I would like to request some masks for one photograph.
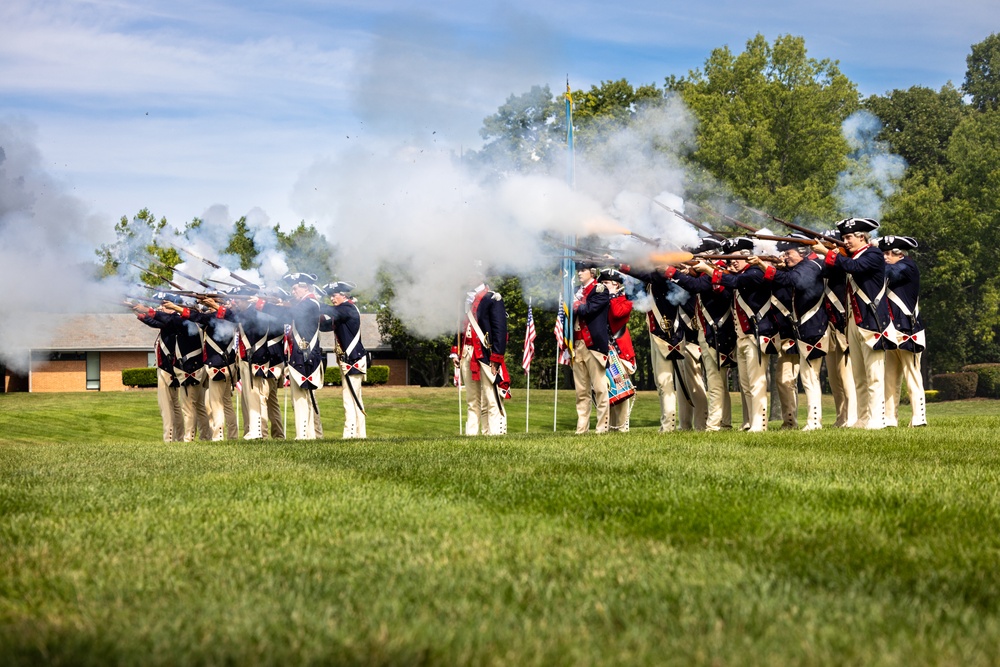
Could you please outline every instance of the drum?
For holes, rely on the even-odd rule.
[[[613,405],[629,398],[635,394],[635,389],[624,364],[613,346],[609,348],[608,363],[606,370],[606,375],[609,387],[609,403]]]

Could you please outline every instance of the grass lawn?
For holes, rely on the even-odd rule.
[[[992,665],[1000,663],[1000,401],[929,404],[929,428],[878,431],[659,434],[656,394],[639,396],[630,434],[574,437],[571,393],[560,395],[559,433],[552,433],[552,392],[532,392],[530,434],[524,434],[523,390],[509,406],[511,436],[492,439],[458,438],[459,404],[454,389],[366,388],[370,440],[341,442],[340,390],[320,392],[327,440],[314,442],[162,443],[154,393],[0,395],[0,665],[25,664],[365,664],[587,665],[591,664],[764,665]]]

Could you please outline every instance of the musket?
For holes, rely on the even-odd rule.
[[[172,243],[168,244],[178,250],[184,252],[216,269],[222,269],[225,268],[218,264],[198,255],[191,251],[185,248],[182,248]],[[246,286],[251,286],[255,284],[243,278],[229,270],[225,269],[231,277],[239,281]]]
[[[228,287],[235,288],[240,288],[244,286],[219,280],[218,279],[206,278],[205,280],[209,282]]]
[[[211,285],[201,280],[174,267],[169,266],[153,257],[149,258],[156,263],[165,268],[172,270],[174,273],[179,275],[198,284],[207,289],[211,289]]]
[[[626,230],[627,234],[628,235],[648,245],[655,247],[660,247],[660,241],[652,238],[643,236],[629,230]]]
[[[741,228],[751,232],[756,233],[758,229],[737,219],[720,212],[714,210],[705,205],[698,205],[691,202],[691,205],[704,211],[718,216],[724,220]]]
[[[741,205],[746,209],[762,217],[768,217],[776,222],[792,229],[808,235],[814,238],[822,240],[835,245],[841,248],[847,248],[847,244],[843,241],[834,237],[826,235],[803,226],[792,223],[773,215],[746,205]]]
[[[136,296],[130,295],[126,295],[124,303],[130,306],[135,305],[128,302],[131,301],[137,301],[149,303],[154,304],[161,304],[163,300],[159,300],[146,297]]]
[[[714,260],[736,260],[741,259],[745,260],[749,257],[754,256],[764,261],[773,262],[779,261],[780,258],[769,255],[753,255],[731,254],[705,254],[704,253],[694,255],[695,259]]]
[[[653,202],[700,230],[705,232],[711,236],[718,239],[723,239],[726,238],[709,227],[698,222],[686,215],[678,211],[655,199],[652,199]]]
[[[254,298],[262,298],[256,295],[238,295],[210,292],[198,292],[190,290],[176,289],[172,290],[155,288],[147,286],[143,286],[147,289],[182,296],[187,296],[198,300],[202,299],[225,300],[248,300]]]
[[[798,237],[775,236],[757,233],[752,236],[757,239],[779,242],[785,242],[800,245],[809,245],[816,239],[805,239]]]
[[[127,261],[126,263],[136,268],[145,273],[148,273],[166,283],[179,290],[184,290],[183,286],[170,280],[159,274],[149,269]]]
[[[580,247],[567,244],[545,236],[545,240],[547,243],[561,247],[565,249],[571,250],[589,258],[591,260],[597,259],[604,260],[614,259],[607,254],[600,254],[599,252]]]

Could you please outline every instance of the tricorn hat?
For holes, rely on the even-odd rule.
[[[891,236],[882,237],[878,239],[878,246],[882,251],[886,251],[894,249],[903,250],[911,250],[918,247],[917,241],[912,237],[889,235]]]
[[[696,254],[701,253],[721,251],[725,245],[724,241],[711,237],[705,237],[700,239],[700,243],[691,252]]]
[[[330,295],[337,294],[348,294],[358,286],[354,283],[345,281],[336,281],[338,282],[328,283],[322,287],[323,291]]]
[[[879,228],[880,222],[870,218],[848,218],[838,221],[835,225],[840,232],[842,236],[850,233],[870,233]]]
[[[285,274],[282,279],[287,285],[305,284],[311,286],[315,284],[317,280],[317,276],[313,274],[300,272],[298,272]]]
[[[796,250],[804,246],[810,246],[816,243],[816,240],[800,232],[792,232],[785,237],[788,238],[801,239],[801,242],[783,241],[779,241],[776,243],[776,247],[779,252],[784,252],[790,250]]]
[[[610,281],[616,282],[621,284],[624,283],[624,276],[619,271],[609,268],[601,271],[601,272],[597,279],[599,282]]]
[[[754,248],[754,242],[752,239],[745,237],[729,238],[724,242],[723,249],[726,254],[744,251],[748,251],[752,252]]]

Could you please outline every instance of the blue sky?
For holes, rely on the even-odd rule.
[[[171,0],[6,0],[0,8],[0,123],[9,122],[41,151],[41,166],[94,217],[107,220],[108,235],[115,220],[146,207],[178,226],[220,204],[236,218],[256,207],[287,228],[310,215],[293,194],[303,175],[318,163],[339,158],[347,151],[411,143],[452,151],[477,146],[480,123],[508,97],[542,83],[560,91],[568,74],[574,89],[621,77],[635,84],[656,83],[702,65],[712,49],[727,45],[736,53],[759,31],[770,41],[782,33],[804,36],[810,58],[835,60],[865,95],[918,85],[938,89],[947,82],[962,83],[970,47],[1000,28],[1000,2],[967,0],[957,3],[917,0],[817,2],[775,1],[762,2],[582,1],[475,3],[451,1],[401,2],[397,0],[296,0],[281,3]]]

